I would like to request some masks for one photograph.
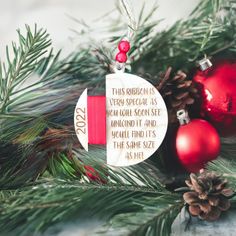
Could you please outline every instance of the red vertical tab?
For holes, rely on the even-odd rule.
[[[105,145],[106,143],[106,97],[104,96],[88,96],[87,99],[88,119],[88,143],[91,144],[96,144]]]

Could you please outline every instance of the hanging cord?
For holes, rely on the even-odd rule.
[[[134,15],[129,0],[119,0],[120,6],[122,13],[127,19],[128,23],[127,35],[119,42],[118,47],[119,52],[117,53],[115,58],[116,62],[114,67],[114,71],[117,73],[118,72],[124,72],[125,68],[125,64],[128,58],[127,59],[127,54],[130,49],[130,42],[134,36],[134,34],[136,30],[136,23]]]

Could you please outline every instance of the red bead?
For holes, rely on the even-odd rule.
[[[192,172],[196,172],[203,168],[207,162],[216,159],[220,151],[220,139],[218,134],[215,129],[211,124],[204,120],[200,119],[192,119],[189,123],[185,125],[181,125],[178,130],[176,138],[176,149],[178,158],[180,162],[187,171]]]
[[[200,71],[196,73],[193,79],[198,86],[201,97],[201,104],[199,104],[200,109],[200,115],[205,119],[215,126],[219,133],[223,136],[231,136],[236,135],[236,97],[235,93],[236,89],[236,60],[229,61],[225,60],[226,61],[221,61],[215,62],[211,68],[206,71],[202,72]]]
[[[127,53],[130,49],[130,43],[128,41],[124,40],[120,41],[120,43],[118,44],[118,48],[120,52],[122,52]]]
[[[127,61],[127,57],[126,53],[122,52],[118,52],[120,53],[117,53],[116,57],[116,61],[120,62],[121,63],[125,63]]]

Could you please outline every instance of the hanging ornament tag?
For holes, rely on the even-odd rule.
[[[114,166],[127,166],[139,163],[150,157],[160,146],[165,136],[167,130],[168,120],[167,110],[164,102],[159,92],[154,86],[144,79],[135,75],[124,73],[127,60],[127,55],[130,49],[130,44],[129,39],[132,35],[129,30],[127,36],[120,41],[118,45],[118,52],[115,58],[114,74],[110,74],[106,76],[106,95],[93,97],[83,98],[87,93],[87,89],[82,95],[77,104],[75,114],[75,120],[74,122],[77,136],[83,147],[87,150],[88,144],[106,144],[107,156],[107,164]],[[130,22],[128,29],[135,29],[135,21],[128,5],[126,1],[121,1],[122,7],[128,15]],[[77,113],[84,110],[85,114],[84,117]]]
[[[127,166],[139,163],[150,157],[158,148],[162,142],[165,136],[168,122],[167,111],[165,104],[161,96],[155,87],[145,80],[135,75],[124,73],[108,74],[106,80],[106,96],[107,124],[107,163],[114,166]]]

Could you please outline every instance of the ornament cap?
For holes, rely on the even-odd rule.
[[[212,68],[212,64],[209,58],[206,57],[202,59],[203,60],[198,61],[198,65],[199,65],[201,71],[204,71],[210,68],[211,66]]]
[[[179,121],[180,125],[184,125],[189,123],[190,121],[190,119],[187,111],[183,109],[182,109],[178,111],[177,112],[177,117]]]

